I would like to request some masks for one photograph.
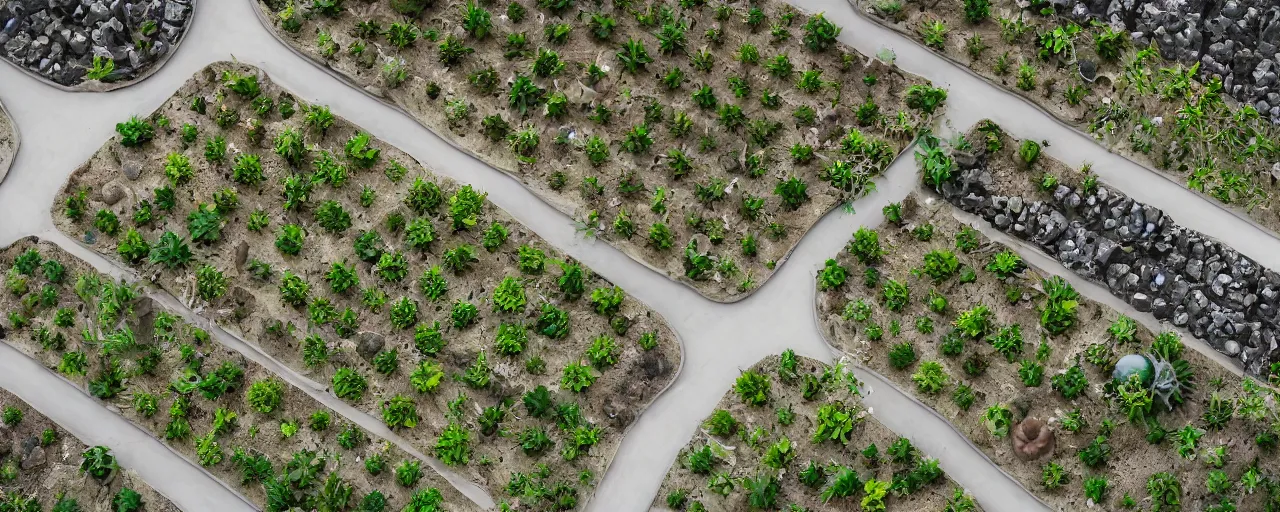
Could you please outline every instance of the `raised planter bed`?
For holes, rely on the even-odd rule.
[[[1065,123],[1097,138],[1105,148],[1165,174],[1172,180],[1242,212],[1273,232],[1280,231],[1280,209],[1275,208],[1279,132],[1272,122],[1276,116],[1269,112],[1259,114],[1252,103],[1239,104],[1230,94],[1243,91],[1240,81],[1214,82],[1204,66],[1199,75],[1182,63],[1164,61],[1157,49],[1131,40],[1131,33],[1140,34],[1141,28],[1084,23],[1057,16],[1041,16],[1037,8],[1024,10],[1011,0],[920,3],[903,4],[895,1],[850,0],[871,19],[912,38],[979,75],[1036,104]],[[1153,14],[1163,18],[1172,14],[1149,2],[1136,2],[1132,11],[1115,14],[1128,23]],[[965,5],[990,5],[976,24],[966,21]],[[1145,37],[1183,37],[1187,36],[1162,30]],[[1215,2],[1202,2],[1207,11]],[[1144,27],[1160,26],[1142,21]]]
[[[148,120],[167,119],[171,130],[158,129],[154,139],[136,147],[123,147],[124,137],[109,142],[71,178],[54,212],[59,229],[91,242],[90,247],[126,264],[293,369],[331,387],[335,395],[378,417],[426,452],[455,467],[498,497],[504,495],[513,474],[532,475],[545,463],[557,482],[568,481],[579,505],[589,500],[592,485],[603,475],[625,431],[650,402],[674,380],[682,361],[678,338],[658,315],[561,253],[486,200],[481,192],[435,177],[402,152],[375,141],[338,117],[323,132],[305,123],[328,109],[297,103],[297,113],[284,119],[277,107],[260,114],[225,81],[238,76],[277,106],[297,102],[251,67],[216,63],[191,81]],[[200,243],[200,224],[187,222],[199,205],[226,201],[227,190],[237,191],[239,206],[219,215],[217,240]],[[247,138],[246,127],[260,126],[277,147],[307,147],[295,168],[281,154]],[[188,154],[194,175],[189,182],[171,181],[163,170],[179,157]],[[216,136],[232,148],[223,164],[210,164],[200,152]],[[164,263],[174,253],[160,240],[171,236],[192,252],[191,260],[171,267]],[[255,120],[220,128],[209,117],[228,110]],[[261,184],[245,185],[248,168],[249,155],[259,156]],[[162,211],[156,189],[176,190],[177,204],[171,212]],[[555,402],[562,419],[537,407],[532,413],[521,405],[527,395],[539,405]],[[67,204],[75,206],[85,189],[85,214],[77,221],[68,216]],[[114,237],[103,230],[99,218],[125,219]],[[140,224],[132,213],[153,204],[154,220]],[[198,126],[197,142],[184,145],[181,126]],[[197,97],[206,101],[206,116],[190,109]],[[312,183],[305,200],[293,191]],[[535,436],[526,455],[522,435]],[[135,252],[140,239],[150,252]],[[451,450],[454,436],[467,439]]]
[[[10,2],[0,14],[0,57],[26,73],[67,91],[108,91],[127,86],[147,78],[164,64],[184,38],[194,17],[195,0],[165,0],[149,2],[93,1],[56,1],[50,2]]]
[[[1231,510],[1258,510],[1280,498],[1276,488],[1274,391],[1251,380],[1244,380],[1194,350],[1183,346],[1175,333],[1153,333],[1133,321],[1079,295],[1066,282],[1029,267],[1009,248],[984,239],[978,232],[954,220],[952,207],[939,199],[914,195],[887,210],[891,222],[855,233],[854,239],[819,275],[817,306],[824,333],[834,346],[859,356],[859,360],[945,416],[995,463],[1056,510],[1082,510],[1094,505],[1110,511],[1138,505],[1147,510]],[[1114,366],[1128,367],[1130,354],[1144,355],[1160,370],[1144,382],[1112,381]],[[1177,377],[1171,383],[1165,367]]]
[[[787,351],[780,356],[770,356],[744,371],[734,387],[724,397],[669,470],[654,506],[694,512],[759,509],[812,510],[838,509],[924,511],[929,510],[974,511],[982,510],[937,467],[937,460],[922,456],[906,438],[900,437],[875,420],[859,400],[857,380],[842,363],[832,367]]]
[[[253,362],[211,340],[208,333],[187,324],[130,285],[116,283],[51,244],[28,237],[0,252],[0,266],[5,270],[6,290],[0,299],[0,311],[5,311],[5,341],[78,385],[110,407],[265,510],[286,510],[293,506],[339,510],[368,504],[385,503],[386,510],[430,511],[445,503],[450,510],[479,509],[424,464],[390,443],[373,436]],[[417,479],[407,465],[403,482],[396,470],[404,463],[420,465]]]
[[[819,16],[808,16],[781,2],[729,3],[682,2],[577,4],[566,2],[471,4],[401,0],[315,6],[266,0],[258,3],[262,20],[284,43],[363,90],[394,105],[454,145],[509,174],[594,234],[654,269],[686,283],[713,300],[727,302],[743,299],[770,277],[809,228],[826,212],[869,191],[878,176],[940,108],[946,92],[927,88],[922,80],[835,42],[839,28]]]
[[[177,507],[145,483],[132,471],[118,467],[110,447],[89,447],[9,392],[0,389],[0,490],[0,509],[20,511],[53,509],[62,511],[81,510],[106,510],[130,512],[177,512]]]
[[[1280,379],[1280,348],[1276,341],[1275,310],[1280,289],[1280,276],[1203,233],[1180,227],[1172,216],[1156,208],[1136,202],[1092,176],[1047,157],[1037,157],[1040,143],[1016,140],[995,125],[985,121],[967,135],[974,150],[959,153],[956,179],[941,186],[942,195],[956,206],[983,217],[999,229],[1030,242],[1081,275],[1108,287],[1112,293],[1138,309],[1190,332],[1224,354],[1239,361],[1248,373],[1261,379]]]

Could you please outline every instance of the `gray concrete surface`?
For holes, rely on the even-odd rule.
[[[54,90],[6,66],[0,67],[0,96],[24,134],[24,145],[7,179],[0,186],[0,246],[26,235],[53,231],[49,207],[68,174],[111,137],[115,123],[158,106],[193,73],[213,61],[236,58],[264,69],[273,79],[308,100],[330,105],[335,112],[368,129],[372,134],[428,163],[434,171],[487,190],[490,199],[544,237],[663,314],[685,341],[685,368],[673,386],[641,416],[624,441],[589,510],[610,511],[646,511],[670,463],[743,368],[789,347],[804,355],[828,361],[834,356],[820,336],[813,314],[813,276],[824,260],[838,252],[858,225],[878,225],[882,205],[901,199],[916,182],[915,164],[910,157],[894,163],[878,192],[856,204],[857,215],[833,212],[809,233],[780,272],[749,299],[734,305],[712,304],[688,288],[652,272],[606,244],[579,238],[569,219],[537,199],[515,181],[458,152],[408,118],[339,82],[278,43],[257,22],[249,0],[198,3],[197,17],[185,44],[155,76],[131,88],[102,94],[71,94]],[[1016,136],[1051,140],[1047,153],[1074,166],[1089,160],[1102,178],[1139,200],[1164,208],[1187,226],[1212,234],[1268,267],[1280,268],[1280,242],[1231,212],[1218,208],[1153,172],[1110,153],[1021,100],[936,57],[914,43],[855,15],[845,0],[793,0],[806,10],[821,11],[844,29],[840,39],[869,54],[891,46],[904,70],[923,75],[951,91],[947,123],[962,129],[983,118],[992,118]],[[861,372],[870,392],[865,400],[879,420],[908,438],[976,496],[987,511],[1044,511],[1044,507],[989,462],[941,419],[874,376]],[[152,471],[142,476],[167,495],[193,493],[204,502],[187,510],[234,510],[244,503],[199,481]],[[105,411],[85,397],[86,401],[47,399],[36,405],[44,414],[80,425],[96,425],[93,408]],[[0,384],[24,397],[39,393],[73,393],[74,389],[33,389],[23,380],[0,380]],[[1111,297],[1082,290],[1097,300]]]

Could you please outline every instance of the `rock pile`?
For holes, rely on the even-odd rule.
[[[0,55],[58,84],[71,86],[84,82],[96,56],[114,61],[114,69],[101,80],[106,82],[131,80],[138,77],[172,50],[186,29],[192,13],[194,0],[7,0],[0,0]]]
[[[1098,19],[1132,34],[1137,45],[1143,47],[1154,41],[1163,57],[1190,65],[1199,62],[1202,81],[1214,76],[1221,76],[1225,91],[1243,103],[1251,104],[1274,122],[1280,123],[1280,81],[1276,78],[1280,70],[1280,4],[1273,0],[1160,0],[1148,2],[1129,0],[1052,0],[1064,11],[1068,11],[1078,20]]]
[[[1128,302],[1136,309],[1186,329],[1222,353],[1240,360],[1251,375],[1265,375],[1271,363],[1280,360],[1277,313],[1280,304],[1280,276],[1215,240],[1181,226],[1157,208],[1139,203],[1103,185],[1089,192],[1061,185],[1053,192],[1053,202],[999,195],[990,173],[976,161],[940,189],[944,198],[963,210],[980,216],[1004,232],[1033,243],[1081,276],[1106,285],[1114,295]]]

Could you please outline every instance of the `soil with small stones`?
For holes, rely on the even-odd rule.
[[[825,336],[838,348],[859,355],[860,360],[944,416],[995,463],[1056,510],[1081,510],[1088,506],[1080,488],[1086,477],[1104,475],[1110,485],[1102,508],[1112,510],[1126,493],[1142,503],[1149,475],[1166,470],[1177,476],[1182,486],[1182,504],[1196,510],[1218,501],[1206,491],[1204,483],[1210,468],[1199,453],[1192,461],[1177,455],[1177,435],[1172,432],[1159,444],[1148,443],[1146,426],[1133,422],[1103,394],[1103,384],[1110,380],[1110,371],[1080,359],[1089,345],[1099,343],[1110,347],[1113,357],[1146,352],[1154,335],[1138,323],[1135,341],[1117,346],[1106,330],[1119,315],[1105,306],[1081,297],[1074,326],[1065,335],[1050,335],[1040,327],[1038,308],[1045,302],[1040,286],[1042,272],[1030,267],[1004,281],[984,269],[990,259],[1005,246],[985,240],[972,253],[956,252],[962,268],[976,269],[977,280],[963,285],[957,275],[937,283],[926,275],[913,275],[912,270],[921,267],[924,255],[933,250],[956,250],[955,237],[962,227],[948,204],[935,197],[912,195],[903,203],[905,225],[884,224],[878,228],[882,245],[889,252],[877,267],[884,279],[895,279],[908,285],[911,299],[902,313],[891,313],[883,304],[881,289],[864,286],[862,276],[866,267],[844,249],[836,260],[851,271],[849,282],[836,289],[818,292],[817,307]],[[940,338],[949,330],[956,315],[979,304],[991,307],[993,329],[1018,324],[1025,342],[1021,359],[1033,359],[1041,342],[1049,346],[1049,354],[1042,362],[1045,374],[1039,386],[1029,387],[1020,379],[1018,363],[1010,363],[989,344],[979,339],[965,339],[962,355],[949,357],[940,351]],[[1157,398],[1155,419],[1167,430],[1177,430],[1188,424],[1207,429],[1202,417],[1213,390],[1233,401],[1245,395],[1240,378],[1192,349],[1184,348],[1181,355],[1193,368],[1195,389],[1185,396],[1185,403],[1169,413]],[[1257,459],[1262,474],[1275,474],[1278,466],[1254,444],[1254,436],[1270,427],[1267,422],[1235,417],[1222,430],[1209,430],[1198,443],[1198,452],[1220,445],[1227,446],[1230,462],[1223,468],[1234,481]],[[982,421],[983,410],[1000,403],[1012,410],[1014,425],[1028,417],[1048,421],[1057,439],[1052,451],[1030,462],[1015,458],[1010,437],[996,438]],[[1116,424],[1109,441],[1111,453],[1104,466],[1086,469],[1077,453],[1094,441],[1105,418]],[[1050,378],[1079,363],[1091,383],[1082,396],[1069,401],[1051,387]],[[951,381],[939,394],[922,393],[911,377],[923,361],[941,362]],[[889,365],[888,349],[902,342],[912,343],[919,360],[901,371]],[[1070,478],[1063,488],[1047,491],[1042,483],[1042,466],[1052,461],[1062,465]],[[1265,497],[1261,490],[1244,496],[1237,486],[1230,496],[1243,510],[1259,510]],[[859,299],[871,305],[872,315],[864,323],[842,317],[847,305]],[[1074,434],[1062,429],[1061,418],[1078,408],[1087,426]],[[959,385],[969,386],[976,398],[969,410],[962,410],[951,398]],[[936,290],[949,302],[943,315],[934,314],[925,303],[928,292]],[[976,377],[961,368],[972,358],[979,358],[990,365]],[[910,231],[927,223],[935,227],[932,239],[920,241]],[[866,330],[873,323],[884,329],[884,339],[872,341]],[[916,326],[918,317],[932,320],[933,333],[921,333]],[[892,323],[899,323],[902,334],[892,335]],[[1268,408],[1274,408],[1274,398],[1266,398]]]
[[[214,192],[229,187],[240,191],[240,207],[227,216],[218,243],[193,246],[194,263],[176,271],[145,263],[135,267],[159,285],[293,369],[321,383],[331,383],[339,368],[351,368],[368,379],[369,390],[352,403],[378,417],[383,402],[397,394],[413,398],[423,419],[418,426],[400,433],[426,453],[433,453],[437,437],[451,421],[448,404],[462,392],[471,398],[464,410],[464,423],[472,426],[484,407],[497,406],[541,385],[551,389],[558,403],[578,402],[586,419],[604,430],[597,445],[571,463],[554,454],[525,456],[514,434],[547,422],[526,416],[522,407],[511,408],[497,439],[475,434],[470,466],[454,468],[499,495],[513,472],[533,472],[537,463],[548,464],[557,476],[577,483],[580,471],[591,470],[591,483],[602,477],[625,431],[656,396],[674,380],[682,363],[678,339],[660,316],[633,299],[626,299],[613,317],[597,314],[588,299],[594,290],[612,285],[584,268],[584,297],[570,300],[560,292],[558,262],[573,263],[523,225],[487,202],[475,228],[452,231],[446,205],[422,218],[434,224],[436,239],[427,251],[411,250],[403,240],[403,230],[391,231],[386,220],[391,216],[416,217],[405,203],[410,182],[420,178],[439,184],[446,199],[459,187],[432,174],[404,153],[374,140],[382,159],[374,171],[362,171],[351,164],[347,183],[339,189],[318,182],[303,212],[284,212],[278,190],[281,178],[295,173],[283,158],[247,138],[241,125],[224,131],[188,107],[195,96],[206,97],[213,113],[217,96],[247,117],[252,115],[248,102],[221,88],[217,79],[226,68],[257,74],[264,95],[283,101],[293,101],[256,69],[230,64],[216,64],[198,74],[158,111],[176,128],[188,123],[199,126],[201,142],[218,133],[236,153],[259,153],[267,180],[260,188],[239,186],[230,179],[230,164],[209,165],[198,151],[202,144],[185,147],[179,135],[161,130],[156,139],[141,149],[127,149],[113,139],[72,176],[62,195],[85,188],[91,190],[90,213],[106,207],[128,222],[136,205],[168,182],[160,169],[168,152],[186,152],[198,170],[193,183],[178,188],[179,206],[147,226],[135,226],[146,240],[155,241],[166,229],[187,235],[185,220],[193,201],[210,202]],[[282,302],[279,288],[284,270],[302,277],[310,286],[310,297],[330,300],[335,312],[358,311],[360,332],[339,334],[337,323],[313,323],[307,307],[294,308]],[[261,118],[269,140],[289,126],[304,132],[314,150],[330,150],[342,163],[343,144],[357,133],[357,127],[339,118],[323,135],[303,129],[301,112],[286,120],[273,112]],[[582,394],[560,389],[562,370],[570,364],[588,361],[586,350],[602,335],[614,340],[616,363],[592,370],[597,380]],[[359,260],[353,248],[354,239],[365,230],[377,231],[385,242],[380,249],[406,254],[408,276],[397,283],[381,278],[375,265]],[[435,266],[443,266],[442,253],[463,244],[474,247],[478,260],[460,274],[443,270],[449,292],[433,301],[421,290],[419,277]],[[118,239],[95,231],[90,220],[71,222],[60,208],[55,208],[56,223],[63,231],[90,242],[93,249],[118,260]],[[195,296],[193,271],[205,263],[224,271],[228,292],[210,303]],[[518,312],[498,312],[490,296],[506,276],[522,281],[528,304]],[[564,339],[547,338],[535,330],[543,302],[562,308],[570,316],[569,333]],[[352,226],[339,234],[327,231],[314,221],[315,206],[329,200],[340,202],[352,217]],[[526,347],[518,356],[499,355],[494,338],[501,323],[528,326]],[[419,393],[410,386],[409,375],[426,360],[441,365],[447,376],[434,393]],[[354,264],[361,286],[345,293],[332,293],[324,278],[333,263]],[[307,231],[302,252],[296,256],[283,255],[273,244],[283,224],[298,223]],[[390,324],[390,306],[404,296],[418,304],[417,328],[399,329]],[[482,353],[487,358],[491,380],[483,389],[471,389],[459,379]],[[437,355],[419,352],[414,335],[438,322],[446,344]],[[331,355],[321,364],[308,367],[302,353],[303,338],[314,335],[323,338]],[[521,273],[517,249],[526,245],[545,254],[545,269],[535,273]],[[480,313],[475,324],[458,329],[450,317],[454,302],[472,302]],[[482,247],[481,231],[494,223],[504,225],[510,236],[493,253]],[[399,368],[387,376],[375,370],[371,360],[378,352],[397,352]],[[362,305],[360,288],[382,290],[389,301],[377,310]],[[269,214],[270,226],[259,233],[247,230],[248,212],[260,209]],[[380,171],[394,160],[411,169],[397,185]],[[246,262],[267,262],[275,272],[266,280],[251,276]],[[142,171],[135,182],[122,175],[121,168],[139,161]],[[376,191],[376,200],[367,208],[358,204],[365,187]],[[101,191],[124,190],[119,201],[108,205]],[[647,334],[656,335],[656,346],[646,350],[637,342]],[[530,374],[527,363],[538,357],[546,367]],[[569,437],[552,432],[559,448]],[[591,492],[584,486],[579,495],[583,504]]]
[[[402,461],[416,460],[405,452],[343,420],[341,416],[238,353],[196,334],[200,330],[179,320],[173,327],[173,340],[165,340],[152,329],[156,318],[167,312],[145,295],[132,302],[118,325],[132,329],[139,347],[118,359],[128,375],[122,392],[104,401],[104,405],[165,442],[173,450],[261,507],[267,501],[262,484],[244,480],[240,468],[231,460],[236,451],[266,456],[278,472],[300,451],[313,451],[326,460],[317,489],[332,472],[352,488],[352,505],[374,490],[382,492],[393,509],[399,510],[415,490],[438,489],[450,510],[479,510],[423,462],[422,478],[412,490],[396,484],[392,469]],[[81,302],[72,288],[79,275],[96,276],[105,282],[111,280],[52,244],[27,237],[0,252],[0,267],[8,274],[19,254],[35,248],[45,260],[57,260],[66,267],[66,278],[59,284],[50,283],[40,272],[27,278],[32,295],[47,284],[57,289],[61,301],[54,307],[25,308],[20,297],[8,292],[0,294],[0,312],[25,312],[32,324],[18,329],[9,321],[4,341],[86,390],[102,373],[99,345],[84,342],[80,331],[95,324],[96,305]],[[196,391],[188,395],[190,434],[172,440],[165,434],[170,422],[170,409],[181,395],[171,386],[191,379],[182,351],[184,345],[195,350],[199,375],[207,377],[228,361],[244,371],[241,384],[213,400]],[[212,432],[215,411],[225,408],[238,416],[230,431],[214,438],[222,454],[218,462],[202,465],[195,440]],[[266,415],[248,406],[245,397],[251,383],[271,379],[281,382],[281,405]],[[88,355],[87,375],[63,372],[58,369],[67,352],[78,352]],[[159,350],[160,361],[152,373],[138,373],[136,359],[153,347]],[[362,441],[353,450],[339,447],[336,436],[349,427],[360,431]],[[59,307],[74,311],[74,326],[57,328],[52,318]],[[365,468],[366,459],[377,454],[386,462],[387,471],[372,476]],[[309,427],[312,413],[326,412],[331,420],[327,429],[316,431]],[[144,393],[157,398],[155,413],[148,415],[135,404]],[[281,423],[292,419],[302,426],[289,439],[282,436]],[[61,337],[63,347],[43,346],[37,333],[46,328],[50,339]]]
[[[942,20],[948,28],[943,49],[928,48],[1015,94],[1020,95],[1068,125],[1095,138],[1110,151],[1157,171],[1185,188],[1205,158],[1215,158],[1218,169],[1236,169],[1248,189],[1228,191],[1226,177],[1213,171],[1196,178],[1205,184],[1195,189],[1211,200],[1228,205],[1272,231],[1280,231],[1280,210],[1274,207],[1277,153],[1263,145],[1244,150],[1253,136],[1275,142],[1280,132],[1264,115],[1259,119],[1248,119],[1242,115],[1244,107],[1224,92],[1218,107],[1209,102],[1197,108],[1205,110],[1204,124],[1189,131],[1198,146],[1188,151],[1177,148],[1175,141],[1181,99],[1163,100],[1159,89],[1141,95],[1124,83],[1125,67],[1137,50],[1122,29],[1122,37],[1127,43],[1119,59],[1111,62],[1098,56],[1094,41],[1101,28],[1086,25],[1073,40],[1074,59],[1053,56],[1049,61],[1041,60],[1037,34],[1058,27],[1054,19],[1028,13],[1022,15],[1031,28],[1012,44],[1003,39],[998,16],[1016,16],[1023,10],[1009,0],[992,2],[991,17],[975,25],[965,21],[962,2],[909,3],[898,15],[886,15],[877,0],[849,0],[852,5],[870,19],[920,42],[922,25]],[[1018,86],[1018,67],[1025,62],[1036,67],[1035,86],[1029,92]],[[1161,65],[1182,66],[1164,61],[1157,53],[1142,69],[1158,82],[1166,76]],[[1224,144],[1222,138],[1246,127],[1254,133],[1241,136],[1239,149]],[[1067,87],[1083,87],[1087,92],[1077,105],[1071,105],[1066,98]],[[975,58],[967,49],[967,40],[976,34],[986,48]],[[1109,128],[1094,128],[1105,124],[1107,110],[1131,112],[1127,120],[1109,116],[1115,123]],[[1188,96],[1204,93],[1206,88],[1193,76],[1187,84]],[[1088,82],[1082,77],[1080,62],[1093,63],[1096,79]],[[1142,119],[1153,121],[1153,132],[1145,135],[1138,127]],[[997,60],[1004,55],[1008,71],[997,73]],[[1134,138],[1152,146],[1144,152],[1134,143]]]
[[[56,424],[36,411],[17,397],[4,390],[0,390],[0,409],[17,408],[22,414],[22,420],[15,425],[0,424],[0,468],[17,470],[16,479],[6,481],[0,488],[5,493],[14,493],[25,498],[34,496],[42,508],[52,507],[60,495],[75,500],[85,512],[106,512],[115,510],[111,501],[125,487],[136,492],[142,497],[142,512],[177,512],[178,508],[144,482],[131,470],[118,469],[101,482],[79,471],[84,452],[88,447]],[[52,443],[47,445],[42,442],[43,432],[51,430],[57,433]]]
[[[902,101],[907,87],[924,81],[839,44],[821,54],[808,51],[801,42],[806,17],[781,2],[756,2],[768,21],[753,31],[744,22],[748,4],[734,2],[729,20],[716,21],[711,5],[687,11],[673,4],[651,4],[654,13],[671,7],[689,24],[685,49],[664,56],[659,50],[654,27],[641,27],[633,15],[606,1],[599,10],[618,22],[610,39],[602,42],[593,38],[586,8],[571,8],[558,17],[526,2],[527,18],[517,24],[502,13],[506,3],[492,5],[492,34],[478,41],[461,30],[461,2],[438,3],[414,20],[425,32],[415,45],[398,50],[381,36],[367,41],[356,38],[356,22],[372,20],[384,29],[406,20],[383,1],[350,7],[337,18],[296,10],[302,25],[295,33],[282,29],[278,2],[260,2],[260,18],[284,43],[367,92],[394,105],[454,145],[514,177],[545,200],[638,261],[687,284],[714,301],[730,302],[745,298],[772,275],[819,217],[864,190],[860,185],[851,194],[821,182],[822,170],[831,159],[852,160],[859,173],[877,176],[910,140],[911,134],[890,130],[901,113],[912,127],[928,123]],[[562,92],[570,104],[562,119],[545,118],[542,106],[525,116],[507,107],[509,85],[516,75],[528,75],[537,48],[556,50],[566,67],[555,76],[533,79],[550,94]],[[776,123],[781,130],[766,143],[748,143],[746,126],[725,130],[714,110],[694,106],[690,95],[704,84],[714,89],[719,105],[738,104],[748,119]],[[531,125],[541,136],[534,163],[522,163],[503,140],[494,141],[481,132],[481,118],[498,114],[515,129]],[[886,145],[881,161],[838,153],[840,139],[853,126]],[[615,53],[629,37],[643,42],[654,61],[634,74],[625,72]],[[476,51],[451,68],[440,63],[439,44],[425,37],[428,30],[440,41],[452,33]],[[693,240],[717,262],[717,270],[690,280],[683,250]],[[775,190],[777,183],[794,176],[807,182],[809,200],[795,209],[785,208]],[[653,147],[634,155],[621,149],[625,132],[642,123],[649,123]],[[610,147],[609,161],[593,167],[581,149],[591,136],[601,136]],[[819,93],[803,93],[792,84],[802,71],[820,70],[828,85]],[[492,68],[501,84],[487,94],[467,83],[470,74]],[[853,111],[869,97],[879,105],[881,119],[860,128]],[[786,79],[769,75],[763,64],[778,55],[789,55],[795,71]],[[385,63],[403,62],[410,78],[393,88],[381,78]],[[650,227],[661,222],[675,235],[671,248],[657,247],[649,239]],[[560,21],[574,27],[564,44],[548,43],[543,31]],[[810,144],[817,155],[809,164],[794,164],[788,150],[796,143]],[[527,51],[504,58],[507,34],[526,33]],[[747,197],[763,198],[766,205],[756,221],[743,217],[740,206]],[[470,114],[468,120],[451,122],[445,115],[446,101],[464,101]],[[817,124],[799,126],[791,113],[802,104],[819,112]],[[734,58],[743,42],[758,48],[760,65],[744,64]],[[687,155],[693,165],[687,176],[676,177],[671,167],[676,149]],[[675,136],[669,128],[677,112],[687,114],[693,125],[687,135]],[[706,71],[696,71],[687,57],[705,49],[715,61]],[[725,190],[724,198],[700,204],[695,192],[701,187]],[[727,81],[735,77],[747,80],[751,92],[735,100]],[[673,68],[684,72],[684,79],[674,91],[659,81]],[[327,34],[340,48],[330,57],[322,57],[318,34]],[[615,220],[625,213],[634,227],[634,236],[615,230]],[[606,76],[595,84],[585,77],[591,63],[608,71]],[[600,107],[611,109],[613,120],[603,124],[588,119]],[[750,235],[758,241],[757,254],[744,254],[739,241]],[[760,99],[767,90],[779,94],[779,106],[764,108]],[[763,158],[763,172],[751,178],[748,160]],[[701,35],[713,27],[721,31],[721,43],[708,42]],[[658,105],[662,115],[648,120],[645,106]],[[603,188],[598,194],[582,184],[595,177]],[[665,208],[652,208],[657,191],[665,193]],[[786,233],[768,237],[768,225],[777,223]],[[637,192],[621,192],[623,181],[643,187]],[[769,26],[776,23],[786,39],[774,39]],[[429,83],[441,87],[439,98],[427,95]],[[715,148],[700,148],[703,137],[715,140]],[[359,57],[349,51],[358,44],[367,45]],[[781,22],[784,15],[795,15],[791,24]],[[873,87],[863,81],[876,76]]]
[[[7,174],[19,148],[19,136],[17,131],[2,104],[0,104],[0,181]]]
[[[811,460],[821,465],[837,464],[853,468],[863,480],[874,478],[888,482],[901,471],[911,471],[919,457],[918,453],[910,461],[892,462],[887,455],[890,444],[901,438],[877,421],[846,386],[835,382],[812,400],[805,400],[800,380],[784,381],[779,376],[780,356],[769,356],[748,369],[768,377],[771,384],[768,404],[757,406],[746,404],[734,389],[727,392],[717,406],[717,410],[727,410],[739,423],[739,436],[715,436],[704,428],[698,431],[670,468],[653,507],[667,507],[667,495],[679,489],[689,491],[687,500],[701,502],[709,512],[748,510],[747,494],[740,486],[727,497],[710,491],[707,485],[712,476],[721,471],[727,471],[735,481],[772,470],[762,462],[771,445],[784,438],[791,440],[793,460],[780,472],[781,488],[777,501],[780,506],[799,505],[808,510],[826,510],[831,506],[852,509],[863,494],[860,486],[857,497],[835,498],[826,504],[819,498],[824,486],[814,489],[806,486],[798,480],[798,475]],[[885,499],[886,509],[908,511],[941,510],[956,491],[955,484],[945,476],[910,495],[900,496],[892,492]],[[817,409],[824,404],[836,402],[850,408],[855,422],[847,444],[830,441],[815,444],[812,439],[817,423]],[[710,475],[695,474],[685,462],[689,453],[705,446],[722,447],[728,457],[718,460]],[[815,360],[797,356],[797,372],[800,377],[807,375],[819,377],[833,368]],[[785,426],[779,422],[777,410],[788,408],[794,412],[793,421]],[[876,446],[881,459],[873,463],[860,452],[872,444]],[[746,438],[758,428],[768,433],[753,446]]]

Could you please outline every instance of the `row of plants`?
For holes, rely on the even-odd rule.
[[[0,294],[0,310],[6,311],[7,342],[77,385],[218,478],[269,512],[295,509],[428,512],[471,509],[476,507],[417,458],[374,436],[255,363],[212,340],[209,333],[184,322],[179,316],[162,308],[131,283],[113,281],[49,243],[26,239],[0,252],[0,266],[5,272],[5,289]]]
[[[165,512],[178,510],[171,502],[144,483],[131,471],[120,468],[110,448],[103,446],[87,446],[9,392],[0,390],[0,480],[0,510],[19,512],[78,512],[82,510],[110,510],[114,512]]]
[[[885,208],[886,222],[876,229],[859,228],[846,248],[819,273],[817,309],[834,346],[859,355],[862,362],[943,415],[1005,471],[1056,510],[1076,510],[1095,503],[1108,509],[1191,510],[1280,510],[1280,473],[1274,461],[1280,423],[1274,390],[1251,379],[1242,379],[1184,344],[1175,332],[1153,333],[1140,324],[1082,296],[1058,276],[1044,277],[1012,250],[955,221],[950,205],[942,201],[922,202],[914,195]],[[925,143],[919,155],[925,170],[940,166],[935,144]]]
[[[403,153],[376,140],[320,106],[297,103],[297,114],[287,115],[278,108],[294,101],[250,67],[215,63],[150,117],[120,124],[119,136],[72,176],[55,213],[60,229],[97,240],[93,248],[131,267],[296,371],[329,385],[332,394],[379,418],[420,448],[520,509],[572,509],[585,504],[632,421],[675,377],[681,356],[677,337],[658,315],[551,246],[487,201],[485,193],[433,176]],[[113,155],[146,162],[136,181],[118,179]],[[123,186],[132,200],[108,204],[85,191]],[[242,113],[249,121],[219,124],[227,112]]]
[[[948,479],[935,460],[920,453],[907,438],[899,437],[875,420],[860,400],[861,384],[842,361],[834,365],[798,356],[790,349],[777,356],[769,357],[744,370],[670,468],[654,506],[693,512],[711,510],[784,510],[795,512],[832,509],[937,511],[954,512],[981,510],[972,498]]]
[[[947,92],[836,42],[841,29],[821,15],[806,15],[782,2],[628,1],[581,3],[565,0],[486,2],[447,6],[419,0],[389,0],[358,7],[332,2],[261,1],[263,20],[285,43],[361,87],[402,108],[422,124],[515,178],[576,220],[581,231],[614,244],[633,257],[688,284],[715,301],[743,299],[769,277],[809,227],[826,212],[875,188],[873,181],[944,104]]]
[[[1044,0],[1018,4],[1012,1],[962,0],[906,9],[900,0],[863,0],[858,3],[877,21],[920,40],[924,45],[963,64],[988,79],[1026,97],[1065,122],[1094,136],[1104,146],[1167,174],[1190,189],[1246,211],[1253,219],[1274,230],[1280,228],[1280,217],[1274,211],[1272,165],[1280,156],[1277,129],[1267,112],[1258,112],[1253,105],[1237,104],[1217,76],[1202,82],[1198,64],[1190,66],[1163,60],[1155,46],[1134,45],[1130,33],[1099,21],[1079,24]]]

